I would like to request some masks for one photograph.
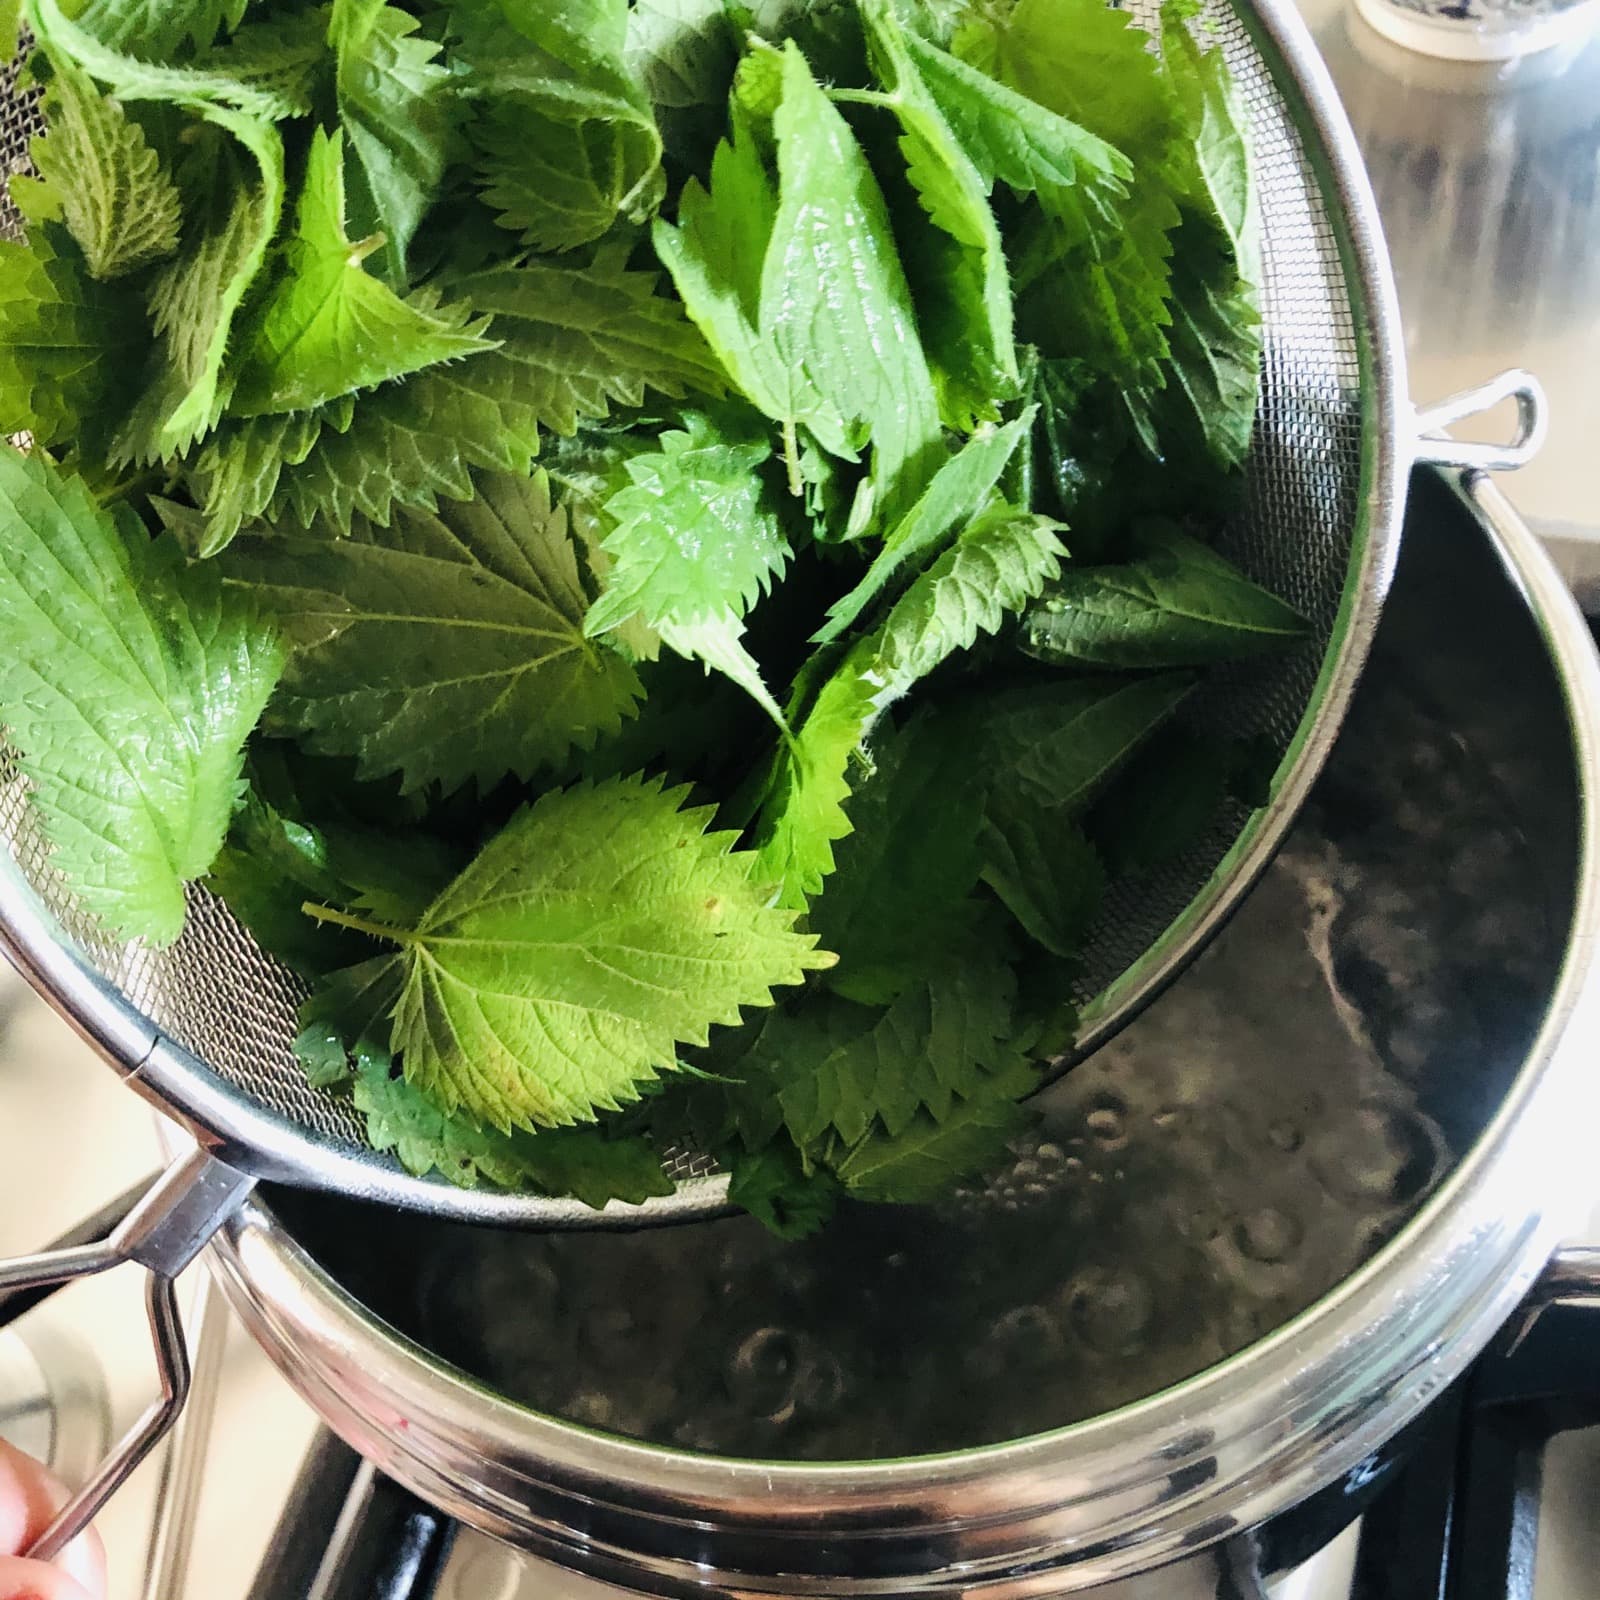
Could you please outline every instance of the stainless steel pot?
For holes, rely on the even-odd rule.
[[[289,1194],[250,1202],[213,1248],[212,1263],[234,1307],[302,1396],[378,1467],[464,1521],[574,1572],[653,1595],[1062,1594],[1146,1572],[1261,1524],[1357,1466],[1467,1365],[1544,1271],[1590,1171],[1600,928],[1600,670],[1588,630],[1547,558],[1487,479],[1469,471],[1453,489],[1423,471],[1396,585],[1351,722],[1288,848],[1212,953],[1119,1042],[1058,1085],[1051,1163],[1035,1142],[1011,1181],[813,1256],[764,1254],[730,1221],[647,1235],[530,1240]],[[803,1394],[792,1336],[778,1388],[726,1404],[751,1340],[829,1307]],[[841,1327],[864,1328],[898,1273],[903,1283],[855,1387],[828,1349]],[[1548,1281],[1549,1297],[1592,1293],[1593,1257],[1571,1255]],[[1205,1160],[1163,1155],[1161,1128],[1186,1120],[1202,1128]],[[1485,856],[1448,809],[1481,802],[1499,817]],[[964,1294],[985,1309],[980,1361],[960,1322]],[[768,1303],[770,1260],[809,1277]],[[875,1459],[819,1461],[854,1439]],[[1058,1254],[1076,1286],[1040,1284]],[[1076,1162],[1075,1189],[1039,1180]],[[497,1295],[473,1312],[460,1283]],[[987,1327],[1011,1280],[1018,1304]],[[546,1400],[544,1414],[486,1385]]]

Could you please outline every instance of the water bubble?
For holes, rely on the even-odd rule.
[[[1365,1104],[1344,1130],[1331,1129],[1318,1141],[1312,1164],[1322,1182],[1334,1193],[1351,1200],[1368,1203],[1401,1204],[1416,1198],[1433,1179],[1438,1157],[1434,1143],[1421,1119],[1403,1107]]]
[[[1062,1147],[1052,1142],[1040,1143],[1033,1156],[1041,1169],[1048,1172],[1062,1169],[1067,1160]]]
[[[1280,1262],[1295,1251],[1303,1240],[1303,1227],[1293,1214],[1271,1207],[1262,1207],[1243,1218],[1235,1225],[1234,1238],[1241,1253],[1251,1259],[1266,1263]]]
[[[1043,1306],[1026,1304],[1015,1307],[1001,1315],[978,1341],[967,1357],[966,1366],[972,1377],[992,1382],[1014,1380],[1019,1370],[1052,1366],[1058,1362],[1064,1347],[1062,1331],[1054,1316]]]
[[[1164,1131],[1174,1131],[1181,1120],[1182,1112],[1178,1106],[1164,1105],[1151,1114],[1151,1122],[1155,1127]]]
[[[763,1327],[749,1334],[736,1348],[726,1364],[725,1379],[728,1394],[740,1407],[760,1415],[775,1417],[790,1407],[800,1362],[794,1339],[787,1331],[776,1327]]]
[[[794,1399],[798,1407],[811,1414],[822,1415],[832,1411],[843,1398],[846,1388],[845,1373],[837,1358],[829,1351],[807,1339],[802,1362],[793,1387]]]
[[[1098,1096],[1085,1119],[1085,1126],[1098,1145],[1106,1149],[1119,1148],[1127,1142],[1126,1105],[1120,1098],[1110,1095]]]
[[[1147,1283],[1130,1268],[1094,1269],[1082,1276],[1068,1293],[1068,1316],[1073,1329],[1084,1344],[1103,1354],[1129,1353],[1143,1343],[1153,1319],[1154,1297]]]
[[[572,1421],[580,1425],[603,1430],[616,1429],[621,1421],[614,1398],[601,1390],[581,1390],[571,1396],[565,1408],[565,1414]]]
[[[1193,1241],[1204,1244],[1215,1240],[1222,1234],[1224,1225],[1222,1213],[1213,1205],[1202,1203],[1192,1207],[1179,1221],[1178,1227],[1181,1234]]]

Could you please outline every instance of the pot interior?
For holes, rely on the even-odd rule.
[[[303,1246],[377,1317],[470,1377],[542,1413],[631,1437],[736,1456],[805,1461],[879,1459],[1007,1441],[1084,1419],[1147,1396],[1227,1359],[1324,1296],[1403,1226],[1484,1128],[1516,1076],[1549,1002],[1572,916],[1578,847],[1575,762],[1554,669],[1536,626],[1478,524],[1436,474],[1417,474],[1399,569],[1367,674],[1327,768],[1280,856],[1212,949],[1140,1019],[1038,1099],[1041,1121],[1006,1171],[935,1209],[855,1207],[815,1240],[784,1244],[747,1217],[646,1232],[533,1236],[422,1220],[304,1193],[273,1192],[272,1209]]]

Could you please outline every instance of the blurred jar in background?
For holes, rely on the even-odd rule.
[[[1356,8],[1368,24],[1385,37],[1409,49],[1434,56],[1461,61],[1502,61],[1535,53],[1591,36],[1600,26],[1600,0],[1355,0]]]

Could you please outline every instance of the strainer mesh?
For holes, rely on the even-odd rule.
[[[1316,680],[1329,652],[1340,647],[1335,624],[1359,529],[1367,414],[1350,293],[1324,199],[1298,131],[1260,49],[1230,5],[1213,1],[1206,12],[1244,95],[1256,158],[1264,245],[1265,382],[1243,505],[1220,545],[1250,575],[1290,600],[1313,622],[1313,636],[1294,654],[1217,672],[1186,712],[1198,730],[1264,738],[1283,754],[1311,716]],[[293,1125],[363,1145],[363,1122],[343,1098],[310,1089],[290,1050],[302,985],[261,951],[222,905],[202,889],[192,892],[189,925],[175,945],[162,951],[117,947],[75,910],[33,821],[14,760],[0,759],[0,832],[42,900],[95,967],[144,1015],[222,1078]],[[1112,892],[1085,962],[1080,1000],[1089,1001],[1152,949],[1237,842],[1250,814],[1240,807],[1182,860]],[[16,94],[14,73],[0,80],[0,159],[7,175],[28,170],[28,141],[39,125],[33,99]],[[677,1178],[702,1173],[708,1164],[683,1154],[671,1166]],[[16,235],[16,212],[0,198],[0,232]],[[1146,24],[1155,16],[1147,0],[1130,8]]]
[[[1258,181],[1262,227],[1264,353],[1261,402],[1241,509],[1219,538],[1219,548],[1251,576],[1291,602],[1314,624],[1306,642],[1293,653],[1217,669],[1185,709],[1196,732],[1263,739],[1281,756],[1313,708],[1315,684],[1329,651],[1358,527],[1365,407],[1351,296],[1323,195],[1308,161],[1304,143],[1257,45],[1231,6],[1211,4],[1204,13],[1220,42],[1247,108]],[[1083,967],[1077,997],[1090,1017],[1097,996],[1145,954],[1208,881],[1251,817],[1239,804],[1219,816],[1210,833],[1183,857],[1144,876],[1112,886]],[[1145,26],[1155,26],[1157,6],[1136,0],[1128,9]]]

